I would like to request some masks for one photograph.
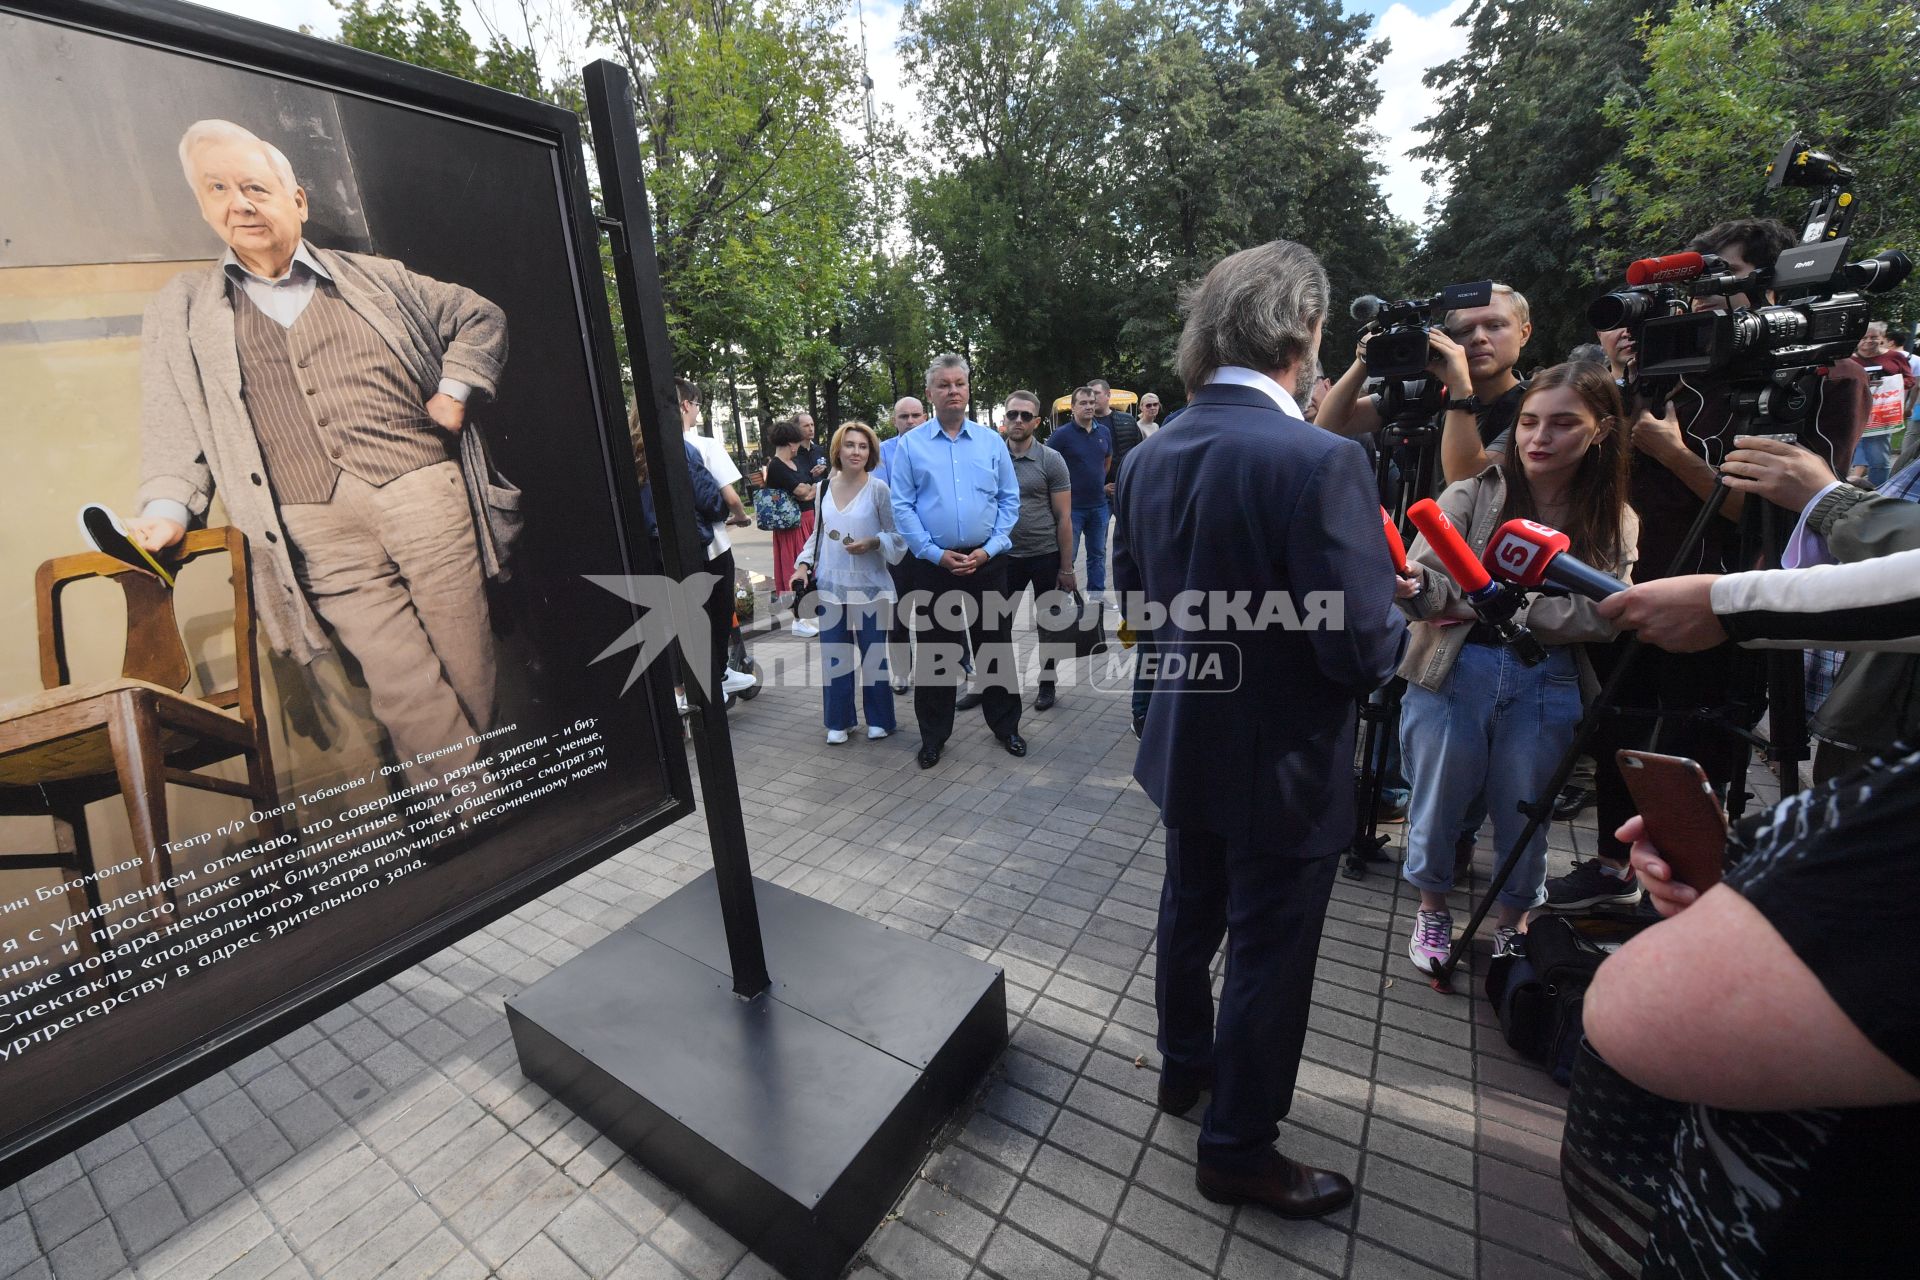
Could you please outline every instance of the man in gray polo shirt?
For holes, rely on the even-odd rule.
[[[1036,394],[1021,389],[1008,395],[1001,428],[1013,460],[1020,496],[1019,515],[1011,534],[1007,594],[1008,607],[1016,608],[1020,599],[1031,587],[1037,618],[1044,608],[1043,597],[1056,589],[1071,592],[1075,587],[1072,552],[1071,480],[1064,456],[1033,436],[1041,421],[1042,404]],[[1053,659],[1043,656],[1035,711],[1046,711],[1056,703]]]

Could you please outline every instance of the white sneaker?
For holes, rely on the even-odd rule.
[[[753,688],[758,682],[757,678],[751,674],[727,668],[723,676],[723,690],[726,695],[732,696],[746,689]]]
[[[845,744],[849,739],[849,733],[844,730],[827,730],[826,735],[826,740],[829,745],[836,745]]]
[[[875,726],[869,726],[867,736],[869,740],[876,740],[883,739],[889,736],[889,730]]]
[[[792,624],[791,633],[798,637],[805,638],[816,637],[819,633],[819,629],[814,623],[803,620],[797,620]]]

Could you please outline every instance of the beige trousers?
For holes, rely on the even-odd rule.
[[[378,487],[343,471],[329,502],[281,506],[297,578],[312,606],[362,668],[375,715],[387,733],[410,786],[476,760],[482,750],[464,740],[491,727],[495,713],[496,654],[470,507],[459,464],[449,461],[417,469]],[[420,764],[417,757],[457,746],[458,750]]]

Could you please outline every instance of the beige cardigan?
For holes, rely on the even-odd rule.
[[[1415,621],[1398,675],[1430,691],[1438,692],[1466,643],[1469,623],[1444,626],[1428,621],[1465,597],[1423,535],[1409,551],[1409,564],[1423,580],[1422,590],[1414,597],[1396,602]],[[1477,475],[1449,486],[1436,501],[1476,554],[1483,555],[1499,522],[1506,496],[1505,479],[1497,463]],[[1611,640],[1617,635],[1616,627],[1598,615],[1593,602],[1582,597],[1532,595],[1516,616],[1547,646]],[[1638,518],[1629,506],[1622,511],[1622,552],[1598,566],[1629,582],[1637,553]],[[1583,648],[1576,648],[1583,694],[1590,699],[1600,687]]]
[[[136,497],[136,511],[155,498],[180,502],[196,520],[203,519],[217,488],[231,522],[248,537],[253,566],[255,606],[271,648],[306,664],[330,649],[327,637],[296,581],[260,451],[244,402],[232,311],[224,272],[218,264],[180,274],[163,286],[145,312],[142,334],[142,481]],[[423,404],[444,375],[491,396],[506,362],[507,328],[502,310],[470,289],[416,274],[390,259],[307,247],[330,274],[342,298],[378,331],[419,387]]]

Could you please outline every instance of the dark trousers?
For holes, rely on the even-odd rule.
[[[711,695],[716,701],[722,697],[722,682],[727,663],[735,601],[735,564],[732,552],[728,550],[707,562],[706,571],[719,575],[721,580],[715,584],[705,603],[705,609],[710,625],[710,643]]]
[[[1033,595],[1037,626],[1045,609],[1045,596],[1056,591],[1060,569],[1060,556],[1058,550],[1044,555],[1025,557],[1008,554],[1006,595],[1011,606],[1017,606],[1020,598],[1030,590]],[[1042,629],[1040,636],[1041,651],[1039,681],[1043,687],[1055,684],[1055,659],[1047,650],[1048,634]]]
[[[962,659],[971,640],[985,720],[995,736],[1004,739],[1018,731],[1021,707],[1010,639],[1010,622],[1006,605],[1007,557],[1002,554],[971,574],[956,575],[923,560],[915,560],[914,587],[931,597],[918,608],[913,624],[918,643],[913,666],[914,710],[922,738],[927,745],[942,746],[951,735]]]
[[[1616,764],[1615,752],[1621,748],[1644,749],[1690,758],[1700,763],[1724,803],[1729,787],[1745,783],[1735,777],[1746,754],[1742,742],[1728,729],[1701,719],[1700,712],[1726,709],[1740,691],[1737,671],[1748,658],[1729,643],[1701,653],[1679,654],[1643,647],[1614,698],[1616,710],[1602,717],[1587,747],[1594,763],[1599,855],[1624,864],[1630,850],[1613,836],[1616,828],[1638,811]],[[1589,645],[1587,654],[1603,684],[1624,649],[1624,640],[1607,645]]]
[[[909,592],[914,588],[915,574],[913,566],[920,562],[911,558],[904,558],[898,563],[889,566],[889,573],[894,585],[899,603],[893,610],[887,638],[889,647],[890,665],[894,680],[899,681],[911,671],[912,661],[911,623],[906,602]]]
[[[1169,1078],[1204,1084],[1210,1071],[1213,1091],[1199,1137],[1199,1160],[1222,1169],[1256,1172],[1290,1106],[1308,1020],[1319,941],[1338,857],[1333,854],[1301,860],[1277,855],[1269,839],[1230,839],[1201,829],[1166,830],[1166,869],[1159,916],[1156,971],[1159,1052]],[[1225,979],[1216,1020],[1209,969],[1224,936],[1227,944]]]

